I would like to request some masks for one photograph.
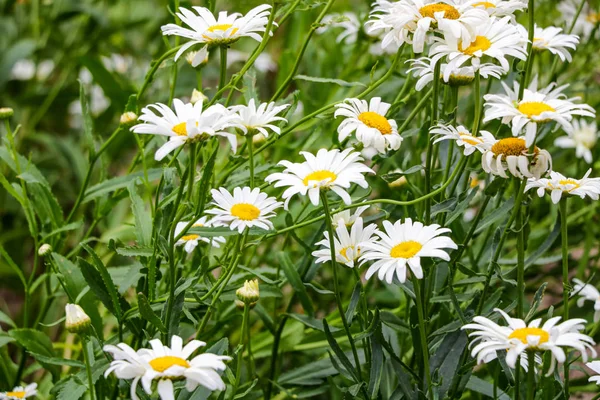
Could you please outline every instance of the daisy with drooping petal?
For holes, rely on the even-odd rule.
[[[104,375],[106,377],[113,372],[118,379],[132,379],[130,395],[133,400],[139,399],[136,393],[137,384],[141,380],[144,391],[149,395],[153,393],[152,386],[153,381],[158,381],[157,390],[161,400],[169,400],[174,398],[174,392],[173,381],[185,380],[185,387],[187,391],[192,392],[200,385],[211,391],[220,390],[225,390],[225,385],[219,373],[225,370],[226,366],[223,361],[231,360],[231,357],[207,353],[201,354],[191,359],[188,359],[197,349],[207,344],[198,340],[192,340],[184,348],[182,338],[175,335],[171,337],[171,347],[163,345],[159,339],[150,340],[151,349],[141,349],[136,352],[131,347],[124,343],[104,346],[104,351],[112,354],[114,358]]]
[[[554,143],[557,147],[564,148],[575,148],[576,156],[578,158],[582,158],[589,164],[593,163],[592,149],[598,140],[599,135],[596,121],[590,121],[589,123],[582,119],[574,119],[572,122],[573,130],[569,135],[557,138]]]
[[[600,321],[600,291],[590,284],[587,284],[582,281],[578,279],[572,279],[575,284],[571,296],[578,295],[580,296],[577,301],[577,307],[583,307],[586,300],[594,301],[594,315],[593,320],[596,324],[596,322]]]
[[[479,71],[481,77],[485,79],[492,77],[498,79],[506,73],[502,67],[490,63],[480,64],[476,69],[472,66],[461,67],[451,71],[446,80],[445,75],[448,64],[442,63],[440,67],[440,77],[442,82],[451,86],[466,86],[473,82],[475,78],[475,72]],[[433,81],[434,75],[435,65],[430,58],[422,57],[423,58],[407,60],[406,62],[411,62],[411,68],[406,72],[414,74],[412,75],[419,78],[415,86],[417,91],[421,91],[424,87]]]
[[[481,136],[474,136],[462,125],[455,127],[451,125],[438,124],[438,125],[430,129],[430,134],[437,135],[438,137],[433,143],[437,143],[444,140],[454,140],[459,147],[464,147],[463,154],[466,156],[470,155],[476,151],[483,153],[495,142],[495,140],[492,134],[486,131],[480,131]]]
[[[351,210],[347,209],[333,215],[332,216],[332,226],[336,227],[341,224],[345,225],[347,227],[351,227],[355,222],[370,206],[362,206],[355,209],[354,213],[351,213]]]
[[[550,178],[533,179],[529,179],[525,188],[525,192],[533,188],[537,188],[537,193],[539,197],[543,197],[546,191],[550,191],[552,203],[556,204],[559,202],[563,194],[578,196],[583,199],[587,196],[594,200],[598,200],[600,193],[600,178],[588,178],[591,172],[590,168],[582,179],[578,179],[568,178],[558,172],[550,171]]]
[[[421,263],[421,257],[435,257],[446,261],[450,260],[448,253],[442,249],[458,249],[452,238],[440,235],[451,232],[449,228],[442,228],[437,224],[426,226],[420,222],[407,218],[404,223],[398,221],[394,224],[388,221],[383,221],[385,232],[379,231],[374,232],[380,239],[376,241],[363,243],[362,248],[365,252],[360,258],[361,263],[368,261],[375,261],[368,269],[365,278],[368,279],[377,272],[379,279],[391,284],[395,275],[402,284],[406,281],[408,268],[417,279],[424,278]]]
[[[536,319],[527,324],[521,319],[509,317],[504,311],[496,308],[495,311],[501,314],[509,326],[502,326],[482,316],[476,316],[470,324],[465,325],[460,329],[473,331],[468,336],[476,338],[470,343],[472,357],[476,357],[479,363],[489,359],[490,355],[499,351],[506,352],[506,362],[509,367],[514,368],[519,355],[525,354],[526,350],[545,351],[550,351],[552,356],[550,369],[547,376],[553,372],[557,361],[561,364],[566,360],[565,348],[571,348],[580,352],[584,362],[587,361],[588,351],[595,358],[596,352],[592,346],[595,344],[592,338],[579,332],[585,328],[585,319],[570,319],[559,324],[561,317],[554,317],[549,319],[542,325],[542,319]]]
[[[534,36],[532,47],[534,51],[540,52],[547,50],[551,53],[558,56],[563,62],[566,60],[570,62],[572,61],[572,57],[569,51],[569,49],[574,51],[579,42],[579,38],[577,35],[567,34],[562,34],[562,29],[557,27],[552,27],[542,28],[535,25]],[[525,27],[521,25],[516,25],[525,41],[528,40],[528,33]]]
[[[371,241],[373,235],[377,229],[376,224],[371,224],[363,228],[363,219],[358,217],[348,232],[348,227],[344,224],[338,224],[335,231],[334,240],[336,259],[338,263],[343,264],[350,268],[354,268],[355,264],[361,255],[362,249],[362,244]],[[324,233],[325,238],[315,244],[323,247],[313,252],[312,255],[317,258],[316,263],[322,263],[327,261],[331,261],[331,255],[329,234],[326,230]]]
[[[252,135],[260,133],[268,138],[268,129],[278,134],[281,134],[281,129],[273,124],[282,121],[287,123],[287,119],[277,115],[286,109],[291,105],[288,104],[276,106],[274,102],[268,103],[261,103],[257,108],[254,99],[250,99],[247,106],[240,105],[230,107],[230,110],[235,113],[235,122],[245,134],[251,133]]]
[[[600,13],[591,5],[595,3],[584,2],[583,4],[578,0],[563,0],[557,5],[561,15],[561,19],[565,22],[566,26],[570,26],[573,22],[574,19],[577,15],[577,19],[573,27],[573,33],[582,35],[584,39],[588,39],[600,21]],[[580,13],[579,9],[580,5],[584,5]]]
[[[290,199],[297,194],[308,195],[311,202],[315,206],[319,204],[320,189],[331,189],[348,205],[352,203],[350,195],[346,191],[354,183],[365,189],[369,186],[363,175],[364,173],[375,173],[372,169],[361,163],[362,158],[358,152],[348,149],[341,152],[336,149],[332,150],[320,149],[316,155],[306,152],[299,152],[307,160],[302,163],[293,163],[284,160],[279,163],[287,168],[281,173],[273,173],[264,180],[269,183],[275,182],[274,187],[287,187],[282,196],[285,201],[284,207],[287,211]]]
[[[512,175],[518,178],[529,177],[539,178],[547,172],[552,169],[552,159],[548,151],[535,147],[533,154],[529,154],[529,149],[526,145],[524,137],[518,138],[507,138],[496,140],[486,151],[482,157],[482,166],[485,172],[505,178],[510,177],[506,174],[507,170]]]
[[[12,391],[6,392],[0,392],[0,400],[13,400],[22,399],[35,396],[37,395],[37,383],[32,383],[25,387],[19,386],[12,389]]]
[[[342,28],[342,32],[336,37],[336,43],[343,43],[352,44],[356,42],[360,28],[360,22],[356,14],[352,12],[343,12],[345,13],[337,14],[339,13],[325,15],[321,22],[322,26],[315,31],[319,34],[323,34],[331,28]]]
[[[475,28],[486,21],[489,17],[486,11],[475,8],[471,5],[476,1],[447,0],[443,1],[429,0],[404,0],[393,3],[389,6],[376,8],[371,15],[372,19],[367,22],[368,32],[375,32],[382,31],[386,32],[382,42],[384,48],[393,41],[399,46],[406,42],[412,43],[414,53],[423,53],[425,43],[429,42],[432,36],[430,32],[435,28],[458,41],[472,42],[474,36]]]
[[[282,203],[277,201],[274,197],[269,197],[258,188],[251,189],[250,187],[239,188],[239,187],[234,188],[233,195],[226,189],[222,187],[217,190],[212,188],[211,192],[213,199],[213,204],[217,207],[205,212],[214,215],[212,222],[215,226],[228,226],[232,230],[237,230],[241,234],[246,228],[257,227],[266,230],[273,229],[273,225],[270,220],[275,214],[274,210],[281,207]]]
[[[578,100],[578,97],[568,98],[561,92],[569,85],[558,87],[554,83],[543,89],[536,91],[537,83],[535,79],[529,88],[525,89],[522,100],[518,100],[519,84],[515,81],[513,91],[503,83],[506,95],[497,95],[489,94],[484,96],[486,109],[483,123],[488,122],[494,119],[502,119],[502,123],[511,125],[513,136],[519,136],[525,128],[526,145],[530,146],[534,143],[537,132],[537,125],[553,121],[557,122],[569,134],[573,129],[571,122],[574,116],[580,116],[595,117],[595,110],[587,104],[576,104],[572,101]]]
[[[221,11],[216,19],[208,8],[200,7],[192,7],[197,14],[188,9],[181,7],[176,15],[191,29],[185,28],[172,23],[165,25],[161,27],[163,35],[174,35],[183,37],[191,40],[182,46],[175,55],[175,62],[187,49],[196,44],[221,45],[228,45],[243,37],[249,37],[259,42],[263,39],[259,33],[265,32],[270,13],[271,5],[263,4],[252,9],[244,16],[238,12],[228,15],[226,11]]]
[[[476,69],[480,66],[482,57],[487,56],[496,60],[506,73],[511,69],[507,57],[510,56],[522,60],[526,60],[526,52],[523,46],[523,38],[515,26],[511,24],[509,16],[499,19],[492,17],[483,23],[478,25],[471,40],[457,40],[450,35],[446,35],[442,38],[436,38],[429,54],[432,60],[432,64],[436,64],[443,59],[447,59],[447,66],[443,73],[444,80],[448,81],[451,73],[469,62],[472,67]]]
[[[183,245],[186,252],[189,253],[193,252],[198,245],[200,241],[210,244],[214,247],[219,248],[221,244],[226,242],[225,238],[221,236],[211,237],[203,237],[197,234],[188,234],[181,237],[175,244],[176,246]],[[204,216],[197,220],[191,227],[212,227],[213,223]],[[188,224],[189,222],[182,222],[177,223],[174,231],[175,237],[179,236],[183,230]]]
[[[527,9],[527,4],[526,0],[489,0],[485,1],[478,1],[472,5],[476,8],[480,8],[486,10],[490,16],[501,17],[510,16],[514,22],[514,13],[517,11],[522,11]]]
[[[199,100],[193,104],[189,103],[185,104],[180,99],[173,99],[174,111],[164,104],[158,103],[150,105],[142,109],[142,114],[138,119],[144,122],[131,127],[131,131],[135,133],[160,135],[169,137],[168,141],[156,152],[155,158],[158,162],[172,151],[188,142],[204,140],[213,136],[221,136],[227,138],[233,150],[237,148],[237,140],[235,135],[224,130],[231,127],[241,127],[235,123],[235,117],[224,107],[218,104],[210,106],[203,110],[203,101]]]
[[[392,104],[382,102],[380,97],[374,97],[367,104],[367,101],[354,98],[345,99],[344,103],[336,104],[337,109],[334,115],[336,117],[341,116],[346,117],[338,127],[339,141],[344,141],[353,131],[358,140],[366,147],[374,147],[379,153],[384,153],[390,150],[397,150],[400,146],[403,139],[398,133],[397,128],[397,123],[393,120],[385,117]]]

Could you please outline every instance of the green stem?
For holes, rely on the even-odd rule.
[[[535,371],[536,371],[535,366],[535,358],[536,352],[531,350],[527,352],[528,358],[528,362],[527,385],[527,400],[534,400],[536,388]]]
[[[241,332],[240,347],[237,355],[236,368],[236,372],[234,384],[232,390],[230,399],[234,399],[238,388],[241,381],[241,377],[243,360],[243,354],[245,346],[247,325],[248,325],[249,313],[250,308],[249,308],[248,304],[244,304]]]
[[[437,63],[434,70],[433,91],[433,95],[431,101],[431,116],[430,127],[436,125],[438,118],[439,86],[440,86],[440,75],[441,63]],[[426,166],[425,171],[425,193],[429,193],[431,189],[431,173],[433,161],[432,162],[433,145],[428,131],[427,134]],[[431,218],[431,200],[426,198],[425,205],[425,223],[429,225]]]
[[[478,136],[480,124],[482,107],[481,104],[481,82],[480,73],[478,69],[475,74],[474,88],[475,108],[474,112],[475,112],[474,116],[472,132],[471,132],[473,136]]]
[[[225,85],[226,78],[227,74],[227,47],[226,45],[222,45],[221,47],[220,45],[220,76],[218,88],[220,90],[222,90]]]
[[[159,68],[163,61],[173,55],[179,50],[181,46],[177,46],[169,50],[162,55],[159,59],[152,63],[152,67],[146,75],[145,80],[138,92],[137,97],[138,101],[147,89],[150,83],[152,82],[154,75]]]
[[[190,202],[192,198],[196,168],[196,143],[190,143],[189,161],[188,186],[188,190],[186,196],[186,201]]]
[[[91,346],[91,343],[87,338],[82,341],[82,350],[84,358],[86,369],[86,373],[88,381],[88,385],[90,397],[91,400],[95,400],[95,388],[93,383],[92,370],[90,361],[91,357],[90,356],[88,346],[88,342]]]
[[[525,284],[524,279],[525,257],[525,239],[523,221],[523,211],[519,203],[519,208],[517,212],[516,223],[518,231],[517,234],[517,316],[522,319],[524,314],[524,300]],[[526,178],[522,181],[526,182]]]
[[[250,131],[246,134],[248,153],[249,169],[250,179],[249,181],[251,190],[253,187],[254,189],[254,156],[253,151],[254,153],[253,144],[253,131]]]
[[[567,210],[567,198],[566,196],[559,202],[561,223],[561,239],[562,261],[563,308],[563,321],[567,321],[569,318],[569,266],[568,235]],[[567,359],[564,364],[564,388],[565,398],[569,398],[569,363]]]
[[[429,360],[429,353],[427,341],[426,329],[424,315],[424,310],[423,299],[420,286],[421,282],[413,275],[412,278],[418,317],[419,330],[423,363],[423,372],[425,376],[427,386],[426,391],[429,399],[433,399],[433,389],[430,371]]]
[[[323,208],[329,239],[331,260],[334,283],[334,291],[339,313],[347,336],[351,346],[359,378],[362,377],[360,362],[354,341],[345,314],[341,298],[338,279],[338,272],[337,270],[338,266],[336,254],[337,252],[335,247],[334,232],[331,215],[328,203],[327,195],[327,191],[321,190],[320,194],[323,204]]]

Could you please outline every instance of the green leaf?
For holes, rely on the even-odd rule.
[[[145,177],[144,171],[134,173],[106,180],[87,189],[85,195],[83,202],[85,203],[119,189],[122,189],[128,186],[130,182],[134,181],[139,178]],[[163,168],[154,168],[147,171],[148,180],[151,181],[159,179],[163,173]]]
[[[144,294],[140,292],[138,295],[138,305],[139,311],[143,318],[149,322],[157,328],[161,333],[166,334],[167,332],[167,328],[158,316],[154,312],[151,307],[147,299]]]
[[[86,244],[82,243],[81,245],[88,253],[91,257],[96,269],[99,273],[105,289],[110,297],[112,305],[110,309],[116,317],[118,321],[121,321],[123,309],[122,311],[121,303],[128,304],[120,296],[105,265],[96,254],[93,249]],[[129,307],[127,306],[125,312]],[[88,268],[89,264],[85,267]]]
[[[83,136],[85,144],[87,148],[91,155],[95,154],[94,142],[93,137],[93,122],[91,114],[89,108],[89,101],[86,93],[85,84],[79,79],[80,89],[80,101],[81,109],[83,120]]]
[[[332,336],[331,331],[325,318],[323,321],[323,325],[326,338],[331,348],[346,370],[347,372],[351,374],[355,382],[359,382],[360,380],[357,376],[355,368],[350,361],[346,354],[342,351],[334,337]]]
[[[459,203],[453,211],[449,214],[448,219],[445,223],[446,226],[448,226],[457,218],[463,216],[465,211],[477,193],[478,192],[477,188],[472,188],[469,192],[467,196]]]
[[[192,227],[186,232],[189,234],[195,234],[199,235],[203,237],[230,236],[239,235],[239,232],[236,230],[232,230],[227,227]],[[248,236],[260,236],[268,234],[274,231],[268,231],[258,228],[250,228],[248,231]]]
[[[537,247],[535,251],[525,260],[525,266],[526,268],[530,266],[547,251],[548,251],[554,242],[560,234],[560,219],[558,217],[553,229],[541,245]]]
[[[151,245],[152,233],[152,218],[149,211],[146,208],[142,199],[137,192],[136,185],[136,181],[131,181],[128,185],[128,189],[130,196],[132,211],[135,218],[135,232],[138,244],[142,247],[147,247]]]
[[[79,368],[85,368],[85,364],[82,362],[77,360],[67,359],[56,357],[51,357],[33,352],[28,352],[37,360],[41,363],[44,363],[49,365],[64,366],[69,366]]]
[[[386,174],[382,176],[382,179],[389,183],[395,181],[403,176],[409,175],[420,171],[424,169],[423,165],[418,164],[411,167],[401,172],[395,172]]]
[[[0,348],[6,345],[7,344],[15,341],[15,339],[11,337],[8,333],[2,332],[0,330]],[[1,359],[0,361],[1,363]]]
[[[298,272],[285,252],[280,252],[278,255],[278,259],[280,263],[284,273],[299,299],[303,307],[307,314],[313,317],[314,311],[312,304],[302,280]]]
[[[297,80],[301,80],[318,83],[329,83],[338,85],[344,87],[365,87],[368,86],[361,82],[349,82],[339,79],[327,78],[319,77],[315,77],[303,75],[297,75],[292,79]]]
[[[14,272],[19,278],[24,288],[28,287],[27,286],[27,282],[25,277],[23,273],[20,268],[16,265],[12,259],[2,246],[0,244],[0,256],[2,256],[5,260],[10,269],[14,271]],[[14,322],[13,322],[9,318],[9,320],[13,325],[14,327]],[[0,321],[4,322],[8,322],[1,319],[0,320]]]
[[[66,378],[62,380],[54,386],[51,390],[51,394],[55,395],[57,400],[79,400],[87,391],[87,387],[80,378],[74,375],[71,375]]]
[[[492,384],[477,377],[473,375],[470,378],[467,384],[466,388],[470,389],[474,391],[490,398],[494,398],[494,389]],[[508,395],[498,388],[497,389],[497,399],[502,400],[509,400],[511,399]]]
[[[49,224],[55,229],[60,228],[63,224],[64,218],[62,209],[50,189],[44,185],[39,183],[28,183],[27,186],[29,198],[36,213],[42,223]]]
[[[377,399],[383,373],[384,359],[382,345],[380,341],[381,335],[381,325],[379,325],[378,331],[371,339],[371,368],[369,378],[368,392],[371,399]]]
[[[441,379],[441,384],[438,388],[439,398],[444,398],[454,378],[457,374],[460,367],[459,363],[462,354],[467,344],[467,335],[462,331],[458,330],[446,335],[433,355],[430,368],[434,374],[436,370]]]
[[[37,330],[23,328],[25,329],[13,329],[9,331],[9,335],[15,339],[17,343],[32,353],[53,358],[55,356],[52,345],[52,342],[48,336],[42,332]],[[49,364],[41,360],[38,360],[42,366],[49,371],[50,371],[55,379],[60,375],[60,369],[55,365]]]
[[[210,192],[210,182],[212,177],[219,146],[217,145],[213,151],[209,159],[205,164],[201,179],[200,181],[198,193],[199,193],[198,205],[196,211],[196,215],[202,215],[204,211],[205,206],[207,197]]]
[[[533,299],[532,305],[524,320],[526,321],[530,321],[534,316],[542,302],[544,296],[545,290],[548,284],[548,282],[544,282],[539,288],[536,292]]]
[[[489,226],[496,223],[498,221],[507,217],[514,204],[514,199],[510,198],[507,202],[503,202],[501,206],[482,219],[478,227],[474,233],[477,234],[482,232]]]
[[[314,329],[324,332],[323,321],[318,319],[313,318],[306,315],[300,314],[289,313],[284,315],[286,315],[302,323],[308,327]],[[338,328],[330,327],[330,332],[335,332],[341,330]]]
[[[346,318],[349,326],[351,325],[353,320],[358,303],[360,299],[362,284],[361,282],[357,282],[354,288],[351,296],[350,303],[346,311]]]

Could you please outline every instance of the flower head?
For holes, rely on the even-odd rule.
[[[592,376],[587,380],[590,382],[594,382],[600,385],[600,361],[591,361],[593,362],[586,363],[586,366],[594,371],[597,375]]]
[[[508,326],[502,326],[482,316],[476,316],[470,324],[465,325],[460,329],[473,331],[468,336],[476,338],[470,343],[472,356],[480,363],[494,358],[489,356],[499,351],[506,351],[506,362],[510,368],[515,368],[517,358],[527,350],[544,351],[548,350],[552,353],[551,366],[548,376],[552,373],[557,361],[562,364],[566,361],[565,348],[572,348],[579,351],[584,361],[587,361],[588,350],[595,358],[596,352],[592,346],[595,344],[592,338],[579,332],[585,328],[585,319],[570,319],[559,324],[561,317],[552,317],[542,324],[542,319],[536,319],[527,324],[523,320],[509,317],[505,312],[499,309],[494,310],[501,314]]]
[[[379,240],[372,242],[364,242],[362,248],[366,251],[360,258],[360,262],[375,261],[369,268],[366,274],[367,280],[377,272],[379,280],[385,280],[388,284],[392,283],[394,276],[402,283],[406,282],[408,268],[417,279],[423,279],[423,273],[421,262],[421,257],[436,257],[447,261],[451,258],[444,249],[457,249],[457,246],[451,238],[441,235],[452,231],[447,228],[442,228],[436,224],[425,226],[420,222],[407,218],[404,223],[398,221],[393,224],[388,221],[383,221],[385,232],[378,231],[374,234],[379,236]]]
[[[490,63],[480,64],[476,67],[471,66],[467,66],[451,69],[449,74],[446,74],[446,70],[449,68],[447,63],[442,63],[440,67],[440,81],[451,86],[465,86],[470,84],[474,81],[477,70],[483,79],[493,78],[499,79],[506,73],[502,67]],[[415,86],[417,91],[421,91],[426,86],[433,81],[434,77],[435,65],[430,58],[423,57],[418,59],[413,59],[405,61],[411,63],[411,68],[406,72],[414,74],[412,75],[419,78]]]
[[[600,15],[592,4],[586,2],[582,4],[579,0],[562,0],[558,5],[558,9],[561,15],[561,19],[569,26],[576,17],[576,20],[573,26],[573,33],[582,35],[584,39],[588,39],[595,30],[600,20]],[[579,10],[579,6],[583,6],[580,12]]]
[[[37,383],[32,383],[25,387],[19,386],[12,389],[12,391],[6,392],[0,392],[0,400],[16,400],[37,396]]]
[[[527,4],[526,0],[489,0],[485,1],[478,1],[472,4],[474,7],[483,9],[488,12],[489,15],[497,17],[510,16],[514,21],[514,13],[517,11],[522,11],[527,8]]]
[[[250,306],[254,306],[259,299],[260,298],[259,283],[257,279],[248,281],[248,280],[245,281],[243,286],[236,291],[236,295],[239,301]]]
[[[524,137],[497,139],[489,143],[487,148],[482,157],[482,166],[485,172],[504,178],[508,178],[507,171],[516,178],[531,177],[539,178],[552,168],[552,159],[548,151],[535,147],[532,154],[530,154]]]
[[[221,45],[228,45],[244,37],[249,37],[260,42],[262,38],[259,33],[265,32],[270,13],[270,5],[264,4],[256,7],[243,16],[239,13],[228,14],[224,11],[219,12],[218,18],[215,18],[208,8],[200,7],[192,7],[196,13],[188,9],[181,7],[176,15],[189,28],[185,28],[172,23],[162,26],[163,35],[177,35],[191,40],[182,46],[175,56],[175,62],[187,49],[196,44]]]
[[[273,124],[282,121],[286,122],[288,121],[284,118],[277,115],[286,109],[291,105],[288,104],[276,106],[274,102],[268,103],[261,103],[257,108],[254,99],[250,99],[247,106],[240,105],[231,107],[230,110],[235,113],[235,122],[245,134],[251,133],[253,135],[261,132],[265,137],[268,137],[268,129],[278,134],[281,134],[281,129]]]
[[[184,347],[182,337],[174,335],[171,339],[171,347],[163,345],[159,339],[150,340],[151,349],[141,349],[136,352],[131,347],[124,343],[104,346],[104,351],[112,354],[114,359],[105,373],[105,378],[112,372],[119,379],[133,379],[130,392],[131,399],[138,400],[136,393],[137,384],[141,380],[144,391],[148,394],[152,394],[152,381],[158,381],[157,390],[161,400],[174,399],[174,392],[173,381],[185,380],[186,391],[192,392],[200,385],[212,391],[225,389],[225,385],[219,373],[225,370],[226,366],[223,361],[231,360],[231,357],[207,353],[198,355],[191,359],[189,358],[198,348],[203,347],[206,343],[196,340],[192,340]]]
[[[91,324],[91,319],[79,305],[75,304],[67,304],[65,307],[66,320],[65,325],[67,330],[72,333],[83,333],[87,331]]]
[[[351,210],[347,209],[333,215],[332,218],[332,223],[334,227],[336,227],[341,224],[346,226],[351,227],[356,221],[370,206],[362,206],[355,209],[354,213],[351,213]]]
[[[317,33],[322,34],[333,28],[343,28],[336,38],[336,43],[344,43],[351,44],[356,42],[361,25],[359,20],[356,14],[352,12],[346,12],[339,14],[337,13],[325,15],[321,22],[323,26],[317,29]]]
[[[227,242],[223,236],[207,237],[203,237],[199,234],[191,233],[182,236],[175,244],[177,246],[183,245],[186,252],[189,253],[193,252],[198,245],[200,241],[210,244],[214,247],[219,248],[221,244]],[[209,220],[204,216],[197,220],[191,227],[213,227],[213,221]],[[189,222],[182,221],[177,223],[174,233],[176,237],[180,235]]]
[[[438,125],[430,129],[430,133],[438,136],[434,142],[435,143],[445,140],[454,140],[459,147],[464,147],[463,152],[465,156],[470,155],[476,151],[483,153],[495,142],[494,137],[488,131],[480,131],[481,136],[474,136],[462,125],[455,127],[451,125],[438,124]]]
[[[587,284],[578,279],[572,279],[575,284],[571,296],[578,295],[580,296],[577,301],[578,307],[583,307],[586,300],[594,301],[594,315],[593,320],[596,324],[600,319],[600,291],[590,284]]]
[[[173,99],[174,111],[163,103],[152,104],[142,109],[142,114],[139,118],[143,123],[134,126],[130,129],[135,133],[160,135],[169,137],[168,141],[156,152],[155,159],[159,161],[172,151],[188,142],[203,140],[215,136],[222,136],[227,138],[235,152],[238,143],[235,135],[224,130],[230,127],[238,127],[235,121],[235,117],[222,105],[213,105],[203,110],[203,101],[198,101],[193,104],[189,103],[185,104],[180,99]]]
[[[290,199],[296,194],[307,195],[314,206],[319,204],[320,189],[331,189],[347,204],[351,204],[351,198],[347,191],[353,182],[363,188],[367,189],[368,185],[363,175],[365,173],[375,173],[370,168],[360,162],[362,158],[359,154],[351,149],[347,149],[341,152],[336,149],[332,150],[320,149],[316,155],[306,152],[299,152],[307,160],[302,163],[293,163],[284,160],[279,163],[287,168],[282,172],[269,175],[265,180],[269,183],[274,183],[275,187],[287,187],[282,196],[285,200],[285,209],[287,209]]]
[[[549,178],[534,179],[530,177],[524,190],[527,191],[533,188],[537,188],[537,193],[539,197],[543,197],[546,191],[550,192],[552,203],[557,204],[563,195],[571,195],[578,196],[583,199],[587,196],[594,200],[598,200],[600,193],[600,178],[588,178],[591,172],[590,168],[582,179],[578,179],[568,178],[557,172],[551,170]]]
[[[377,229],[376,224],[371,224],[363,229],[363,220],[359,217],[352,225],[349,233],[347,225],[338,223],[335,231],[334,242],[336,258],[337,262],[345,265],[350,268],[354,268],[355,264],[361,255],[363,243],[372,241],[372,237]],[[331,261],[331,250],[329,236],[327,230],[324,234],[325,238],[316,244],[322,246],[322,248],[313,252],[312,255],[317,258],[316,263],[322,263],[327,261]]]
[[[557,138],[554,143],[557,147],[564,148],[575,148],[576,156],[578,158],[583,158],[590,165],[593,161],[592,150],[598,140],[599,134],[597,127],[596,121],[587,122],[582,119],[573,119],[572,124],[573,128],[570,134]]]
[[[579,42],[579,38],[577,35],[569,34],[562,34],[562,29],[557,27],[551,27],[543,28],[536,26],[534,32],[533,46],[534,51],[542,52],[546,50],[553,54],[558,56],[563,61],[572,61],[572,57],[569,50],[575,50],[577,45]],[[528,33],[526,28],[521,25],[517,25],[518,28],[525,41],[528,37]]]
[[[382,102],[380,97],[374,97],[367,104],[367,101],[354,98],[347,99],[342,103],[336,105],[335,117],[342,116],[345,118],[338,128],[339,140],[343,142],[353,131],[358,140],[366,147],[372,147],[382,154],[389,150],[397,150],[400,146],[403,139],[398,133],[396,121],[384,117],[392,105],[388,103]]]
[[[257,188],[252,189],[249,187],[240,188],[238,187],[234,188],[233,195],[226,189],[222,187],[217,190],[213,189],[211,192],[213,199],[213,203],[216,207],[205,212],[214,215],[212,222],[214,226],[228,226],[232,230],[238,230],[239,234],[243,232],[245,228],[257,227],[266,230],[273,229],[273,225],[270,220],[275,214],[274,210],[281,207],[282,203],[262,192]]]

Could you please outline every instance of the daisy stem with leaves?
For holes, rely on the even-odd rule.
[[[92,341],[85,337],[85,339],[82,335],[82,342],[81,342],[86,371],[90,400],[95,400],[96,396],[95,395],[95,390],[94,383],[92,375],[91,362],[92,356],[88,345],[93,349]]]
[[[253,189],[255,184],[254,175],[254,154],[253,141],[254,131],[250,130],[246,135],[247,144],[248,152],[249,174],[249,186]]]
[[[433,95],[431,101],[431,117],[430,126],[434,126],[438,118],[438,108],[441,67],[441,63],[437,63],[434,70],[433,91]],[[425,179],[425,192],[429,194],[431,187],[431,172],[433,161],[433,146],[431,140],[427,140],[426,160]],[[425,202],[425,222],[429,225],[431,218],[431,199],[427,198]]]
[[[241,329],[240,344],[237,358],[235,379],[231,393],[231,399],[234,399],[238,388],[241,381],[242,368],[243,360],[243,354],[246,347],[249,342],[249,338],[246,337],[246,333],[248,328],[250,307],[249,304],[244,304],[243,312],[243,316]]]
[[[568,256],[568,233],[567,210],[567,203],[568,196],[564,196],[559,203],[561,223],[561,242],[562,264],[563,307],[563,322],[569,319],[569,279]],[[564,389],[565,397],[569,399],[569,364],[568,360],[564,364]]]
[[[412,279],[415,297],[415,302],[417,309],[418,321],[422,355],[423,363],[423,373],[425,376],[427,386],[426,391],[429,399],[433,399],[433,388],[431,378],[429,362],[429,354],[424,314],[424,307],[421,289],[420,280],[416,278],[413,273]]]
[[[328,233],[330,245],[331,259],[334,283],[334,289],[336,301],[341,320],[350,343],[355,362],[359,378],[362,374],[360,362],[354,341],[345,314],[341,298],[338,278],[336,248],[334,238],[334,232],[331,215],[328,203],[327,195],[327,191],[321,189],[320,195],[323,205],[323,210],[325,215],[326,225]]]

